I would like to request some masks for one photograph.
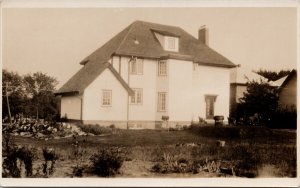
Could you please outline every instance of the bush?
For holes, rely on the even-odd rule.
[[[17,147],[9,134],[3,134],[4,138],[3,157],[3,165],[2,163],[3,171],[3,177],[21,177],[21,168],[23,163],[25,167],[25,169],[26,177],[30,177],[33,175],[32,172],[33,161],[36,157],[36,155],[34,151],[28,148],[22,147]]]
[[[92,162],[91,168],[93,173],[97,174],[98,176],[107,177],[116,175],[121,167],[123,163],[125,157],[124,156],[122,153],[121,149],[116,147],[112,147],[114,148],[104,148],[100,150],[96,153],[91,156],[90,158],[91,164]]]
[[[72,142],[73,148],[72,155],[73,155],[75,162],[75,166],[73,168],[73,175],[77,177],[82,177],[84,169],[83,165],[82,165],[84,161],[84,156],[85,156],[87,152],[86,151],[81,145],[81,144],[75,135],[74,137],[73,135],[73,144]]]
[[[113,125],[108,126],[110,127],[104,127],[97,124],[96,125],[88,124],[87,125],[81,124],[77,124],[77,125],[83,132],[87,133],[91,133],[95,135],[107,134],[111,134],[115,128],[115,126]]]
[[[43,172],[46,177],[48,177],[48,176],[53,174],[55,170],[55,166],[54,166],[57,159],[58,159],[58,155],[56,153],[54,149],[50,148],[43,148],[43,155],[44,159],[43,168]],[[47,164],[50,163],[50,166]]]

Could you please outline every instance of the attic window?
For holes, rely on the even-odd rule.
[[[178,51],[179,41],[178,37],[165,36],[165,50],[170,51],[176,51],[176,52]]]
[[[175,47],[175,38],[173,37],[168,37],[168,49],[173,49],[174,51]]]

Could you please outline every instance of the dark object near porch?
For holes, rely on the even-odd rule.
[[[218,125],[222,126],[223,124],[224,116],[214,116],[215,124],[215,126],[220,126]]]

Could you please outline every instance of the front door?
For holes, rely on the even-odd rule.
[[[216,100],[216,95],[207,95],[205,96],[206,108],[206,119],[213,119],[214,115],[214,107],[215,109],[214,105]]]

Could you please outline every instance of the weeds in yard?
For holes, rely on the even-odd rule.
[[[2,176],[5,177],[21,177],[22,167],[24,164],[25,168],[25,173],[26,177],[30,177],[33,175],[32,172],[33,160],[36,159],[36,153],[32,150],[28,148],[22,147],[17,147],[14,142],[12,138],[9,134],[3,134],[4,138],[3,159],[3,165],[2,163],[3,171]]]
[[[84,157],[87,153],[85,149],[79,144],[81,144],[76,136],[74,136],[73,139],[73,144],[72,142],[73,150],[73,154],[75,161],[75,166],[73,168],[73,175],[77,177],[82,177],[84,169],[83,165],[84,159]]]
[[[43,172],[46,178],[47,177],[50,175],[54,175],[53,174],[55,170],[55,163],[58,158],[58,156],[55,151],[54,149],[50,148],[46,148],[48,147],[44,148],[43,149],[43,155],[44,159],[43,168]],[[50,167],[49,165],[50,163]]]
[[[106,148],[100,149],[97,153],[93,154],[90,158],[91,164],[92,162],[91,168],[93,173],[97,174],[98,176],[107,177],[116,175],[121,167],[125,158],[122,152],[122,149],[117,147],[112,147],[110,148]]]

